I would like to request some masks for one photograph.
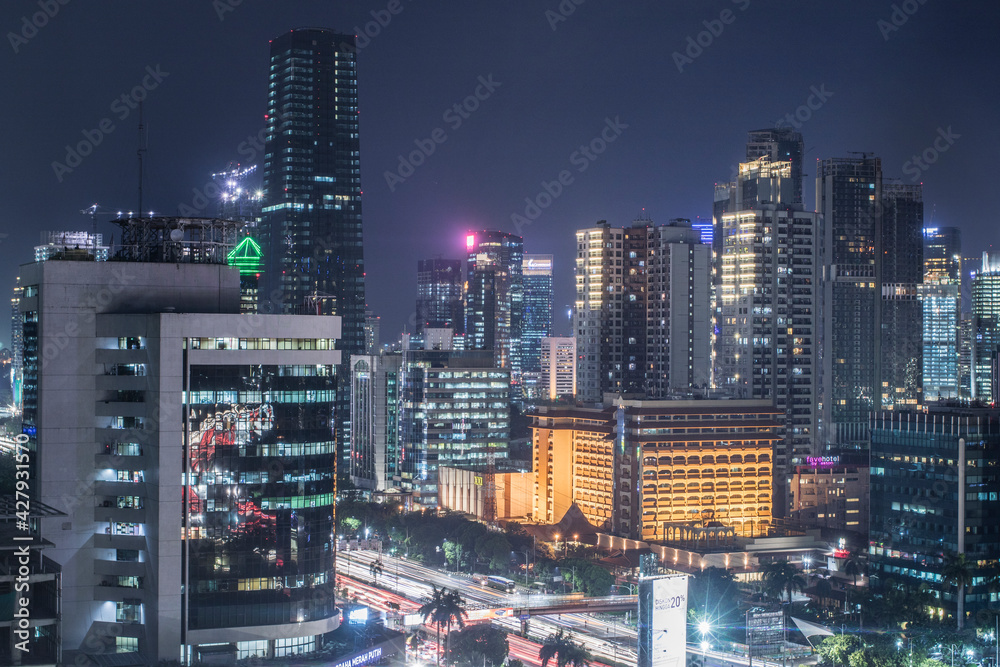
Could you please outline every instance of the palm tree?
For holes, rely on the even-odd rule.
[[[830,581],[825,578],[819,577],[815,578],[815,589],[820,601],[820,606],[825,608],[833,594],[833,589]]]
[[[371,575],[377,584],[377,577],[383,573],[383,565],[381,560],[376,560],[371,563],[370,567],[370,571]]]
[[[867,570],[867,563],[859,549],[853,548],[849,553],[845,561],[843,572],[846,574],[853,577],[853,590],[856,590],[858,576],[863,576]],[[845,590],[845,602],[848,595]]]
[[[442,626],[446,626],[448,633],[452,623],[457,623],[460,628],[464,628],[464,619],[468,614],[464,608],[464,601],[457,591],[449,591],[445,588],[439,589],[432,585],[432,596],[430,600],[419,608],[418,612],[422,617],[425,624],[430,617],[432,623],[437,625],[438,657],[438,665],[441,661],[441,650],[440,635]]]
[[[793,590],[802,591],[806,585],[805,579],[797,568],[787,561],[780,561],[765,564],[762,569],[762,575],[764,583],[766,589],[779,598],[782,592],[787,592],[789,605],[791,605]]]
[[[965,587],[972,583],[973,571],[973,564],[967,560],[965,553],[947,553],[944,557],[944,564],[942,570],[943,583],[956,586],[957,590],[957,627],[960,632],[964,627],[964,607]]]
[[[546,667],[552,658],[556,658],[556,667],[586,667],[591,659],[590,653],[581,645],[575,643],[565,634],[563,629],[559,629],[555,634],[549,635],[540,648],[539,657],[542,667]]]

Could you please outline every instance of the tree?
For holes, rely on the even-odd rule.
[[[440,637],[442,625],[448,628],[446,635],[450,633],[451,623],[456,623],[461,628],[465,627],[464,618],[468,615],[464,608],[464,601],[456,590],[450,592],[445,588],[439,589],[432,585],[432,599],[420,607],[418,611],[425,623],[430,619],[431,623],[437,625],[438,655],[438,665],[441,661],[441,648]]]
[[[775,597],[780,598],[782,592],[787,592],[788,602],[791,603],[793,590],[802,591],[807,583],[797,567],[786,561],[778,561],[765,564],[762,568],[762,576],[766,590]]]
[[[486,663],[494,666],[503,664],[509,653],[508,633],[500,628],[489,625],[473,625],[458,632],[451,638],[448,654],[448,662],[476,667]]]
[[[964,627],[964,617],[965,587],[972,584],[973,564],[967,560],[965,553],[950,553],[945,554],[942,575],[944,583],[955,586],[957,590],[957,627],[960,632]]]
[[[740,616],[738,606],[740,598],[739,591],[732,570],[716,567],[708,567],[694,575],[690,581],[689,608],[693,613],[693,617],[696,621],[707,620],[715,629],[728,628],[736,625]]]
[[[586,667],[591,659],[590,653],[582,646],[575,642],[560,628],[556,633],[546,638],[539,651],[539,657],[542,667],[546,667],[551,659],[555,657],[557,667]]]
[[[383,564],[381,560],[377,559],[372,562],[370,566],[370,572],[373,579],[377,584],[377,579],[383,572]]]
[[[853,577],[853,584],[856,589],[857,581],[858,576],[863,576],[867,570],[867,562],[861,551],[855,548],[850,551],[845,561],[844,568],[845,574]]]
[[[820,607],[826,607],[833,594],[833,589],[829,579],[818,577],[815,582],[815,589],[820,602]]]

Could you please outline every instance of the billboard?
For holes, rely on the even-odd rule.
[[[688,575],[641,577],[639,585],[639,667],[682,667],[686,664]]]

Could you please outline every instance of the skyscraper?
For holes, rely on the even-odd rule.
[[[789,506],[786,490],[788,474],[815,452],[819,422],[818,408],[821,323],[820,316],[820,219],[817,213],[803,211],[801,204],[794,203],[793,166],[789,161],[773,163],[765,156],[740,165],[737,193],[747,198],[735,201],[735,210],[722,216],[723,252],[719,262],[718,327],[715,358],[717,387],[738,398],[771,400],[782,416],[782,437],[774,446],[774,515],[786,517]]]
[[[458,260],[436,258],[434,259],[418,260],[417,275],[416,332],[421,333],[427,328],[450,328],[456,333],[464,332],[464,325],[462,261]]]
[[[924,284],[920,289],[923,315],[923,383],[925,400],[952,399],[960,396],[960,368],[961,279],[962,267],[960,230],[955,227],[924,228],[923,234]]]
[[[341,317],[343,328],[341,348],[344,353],[338,405],[338,437],[342,475],[348,470],[345,424],[349,410],[349,355],[365,353],[365,290],[362,239],[362,219],[356,49],[356,36],[309,28],[289,31],[271,40],[263,172],[263,202],[260,238],[265,260],[261,289],[261,313],[311,312]]]
[[[816,209],[824,215],[825,283],[823,298],[823,319],[826,326],[823,363],[823,438],[826,443],[851,448],[867,448],[869,415],[876,408],[881,397],[878,371],[882,348],[879,267],[879,254],[882,244],[880,233],[883,200],[881,160],[866,154],[859,157],[826,159],[818,163]]]
[[[708,387],[710,375],[711,288],[710,247],[701,243],[698,232],[691,228],[690,221],[677,219],[666,225],[655,225],[645,218],[624,229],[612,229],[604,220],[592,228],[577,231],[575,327],[578,359],[577,376],[578,397],[587,403],[601,402],[605,392],[641,395],[651,399]]]
[[[883,188],[881,231],[881,244],[876,248],[879,262],[878,281],[881,294],[879,331],[881,336],[878,383],[881,392],[880,409],[915,408],[923,403],[923,342],[922,305],[918,291],[923,281],[923,205],[921,185],[907,185],[885,182]]]
[[[983,252],[981,268],[972,278],[972,309],[970,365],[970,379],[971,399],[995,403],[998,398],[995,391],[999,379],[996,371],[997,359],[1000,354],[1000,256]]]
[[[575,397],[577,392],[576,369],[576,340],[572,337],[546,337],[541,340],[540,375],[538,397],[543,400],[554,401],[561,397]]]
[[[522,237],[501,231],[487,230],[468,234],[466,241],[467,257],[465,315],[466,348],[472,350],[493,350],[496,368],[510,369],[515,398],[520,378],[520,344],[524,313],[523,258],[524,258]]]
[[[399,393],[399,378],[403,355],[397,353],[380,355],[357,355],[352,358],[351,423],[351,480],[358,488],[379,491],[398,485],[393,479],[399,476],[398,427]]]
[[[542,339],[552,334],[553,296],[553,259],[551,255],[525,254],[523,262],[523,318],[521,338],[521,369],[523,373],[540,373],[540,359]]]

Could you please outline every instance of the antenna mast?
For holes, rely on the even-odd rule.
[[[143,155],[146,151],[145,142],[145,129],[143,115],[143,102],[139,101],[138,148],[137,152],[138,160],[138,206],[137,215],[142,218],[143,212]]]

